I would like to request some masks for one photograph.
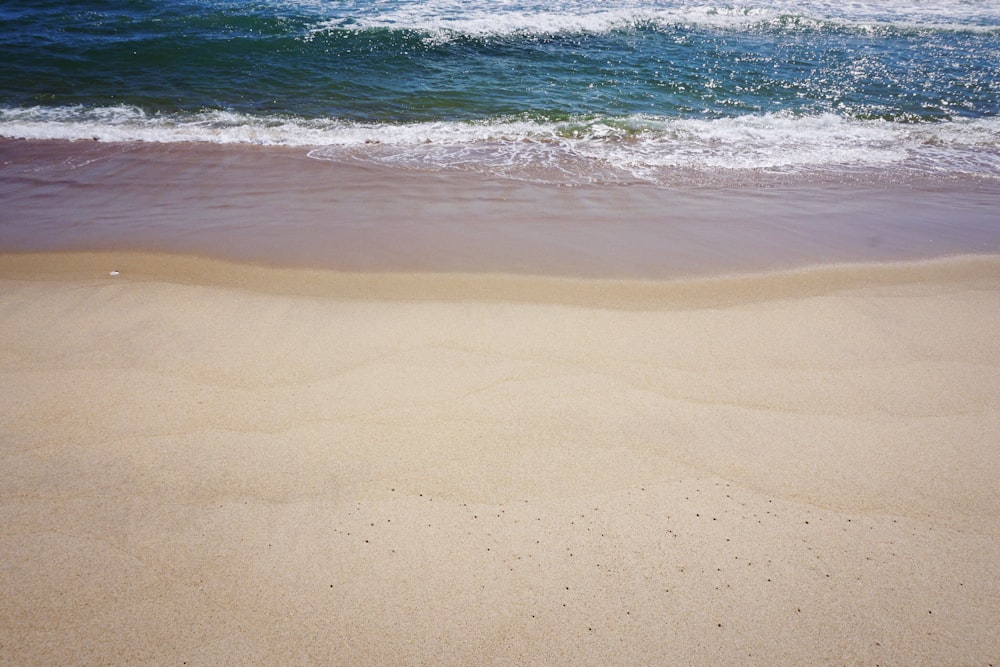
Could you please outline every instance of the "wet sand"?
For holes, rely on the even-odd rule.
[[[563,186],[489,178],[466,172],[424,172],[395,169],[359,160],[332,162],[309,158],[306,149],[178,144],[115,144],[0,140],[0,251],[152,251],[203,255],[259,264],[321,268],[343,271],[504,273],[599,278],[663,279],[784,270],[827,263],[917,260],[960,254],[1000,253],[1000,182],[968,180],[941,181],[879,172],[791,177],[779,174],[679,174],[670,188],[638,184]]]
[[[584,280],[523,275],[339,273],[117,251],[91,254],[9,254],[0,256],[0,554],[0,662],[15,664],[110,663],[181,664],[994,664],[1000,651],[994,620],[1000,616],[1000,368],[1000,259],[997,255],[883,264],[834,264],[785,272],[676,281]]]
[[[868,178],[795,180],[762,173],[755,184],[704,183],[679,174],[676,186],[551,186],[454,173],[411,173],[360,162],[326,163],[289,149],[0,141],[0,573],[0,663],[293,664],[995,664],[1000,651],[994,620],[1000,616],[1000,368],[1000,189],[994,184]]]

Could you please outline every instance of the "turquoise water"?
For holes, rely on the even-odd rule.
[[[913,3],[896,0],[714,3],[678,1],[470,2],[390,0],[249,2],[202,0],[46,2],[6,0],[0,12],[0,134],[7,137],[89,139],[109,141],[203,141],[307,146],[315,158],[359,158],[414,168],[477,170],[539,180],[600,181],[660,180],[677,170],[736,170],[793,173],[880,170],[1000,180],[1000,3],[975,0]]]

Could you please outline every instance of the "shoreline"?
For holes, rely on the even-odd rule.
[[[351,272],[516,274],[607,279],[672,279],[791,270],[821,264],[921,260],[954,255],[1000,253],[1000,183],[921,180],[882,183],[877,173],[831,180],[791,180],[761,174],[759,183],[740,186],[682,183],[667,188],[640,184],[567,186],[488,178],[468,173],[395,169],[362,161],[330,162],[309,158],[305,149],[179,144],[164,145],[0,140],[0,193],[7,203],[0,215],[0,252],[124,251],[209,256],[236,262]]]
[[[256,264],[190,255],[126,251],[122,252],[0,252],[0,279],[23,281],[97,283],[159,283],[224,288],[274,295],[305,296],[341,300],[483,302],[530,303],[618,309],[656,309],[660,306],[714,308],[774,300],[810,298],[865,288],[892,288],[927,283],[942,285],[953,283],[994,288],[1000,275],[1000,254],[966,255],[919,260],[805,266],[794,269],[667,279],[618,279],[515,274],[481,273],[342,271]]]

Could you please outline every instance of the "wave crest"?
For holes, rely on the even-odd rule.
[[[1000,117],[929,123],[900,123],[846,118],[830,114],[803,116],[779,113],[708,120],[643,116],[574,118],[561,121],[508,118],[465,122],[359,123],[327,118],[314,119],[284,116],[255,116],[229,111],[208,111],[184,114],[149,114],[135,107],[31,107],[0,109],[0,137],[32,139],[93,140],[112,142],[200,142],[307,147],[316,159],[362,159],[414,169],[460,169],[519,178],[565,182],[659,181],[668,170],[759,170],[785,173],[866,170],[891,168],[931,174],[970,175],[1000,180]]]
[[[557,36],[590,35],[643,29],[666,30],[680,27],[738,30],[782,31],[845,30],[865,32],[947,30],[1000,33],[1000,10],[988,6],[957,2],[944,2],[915,7],[910,3],[876,2],[854,2],[847,4],[823,0],[800,2],[749,2],[723,5],[698,2],[667,2],[653,3],[613,2],[600,5],[584,1],[560,3],[555,10],[550,3],[437,0],[425,2],[401,2],[384,11],[371,11],[348,4],[341,15],[322,18],[307,32],[306,39],[312,39],[321,34],[370,30],[402,30],[421,34],[428,43],[445,43],[460,39],[552,38]]]

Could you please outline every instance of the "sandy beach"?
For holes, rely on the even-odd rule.
[[[0,255],[0,554],[0,664],[996,664],[1000,655],[1000,456],[1000,258],[992,254],[913,262],[847,264],[700,279],[639,281],[457,273],[351,273],[256,266],[162,254],[107,252]]]
[[[873,1],[529,0],[158,0],[154,2],[15,0],[0,9],[0,665],[522,666],[1000,667],[1000,0]]]

